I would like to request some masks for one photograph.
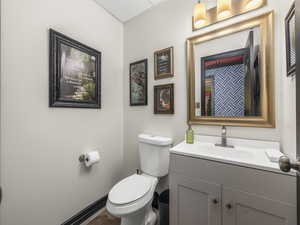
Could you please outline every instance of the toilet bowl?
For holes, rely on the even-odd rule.
[[[139,175],[135,174],[128,177],[117,183],[109,193],[107,203],[106,205],[108,212],[117,217],[121,217],[121,225],[155,225],[157,220],[156,213],[152,209],[152,202],[154,193],[158,182],[158,178],[154,177],[144,174]]]
[[[121,218],[121,225],[153,225],[157,224],[157,215],[152,208],[152,202],[155,190],[158,183],[158,178],[168,175],[169,163],[169,150],[172,143],[172,139],[164,137],[152,136],[154,135],[141,134],[139,137],[139,157],[141,166],[142,174],[134,174],[122,180],[113,187],[109,193],[106,205],[108,212],[114,216]]]

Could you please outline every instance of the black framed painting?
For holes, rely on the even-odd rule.
[[[286,54],[287,72],[287,76],[291,76],[295,75],[296,65],[296,44],[295,37],[296,39],[295,26],[295,2],[290,9],[285,19],[285,25],[286,45]]]
[[[49,106],[52,107],[86,108],[101,108],[101,52],[98,51],[62,34],[50,28],[50,46],[49,69]]]
[[[146,59],[139,61],[130,64],[130,72],[129,76],[130,90],[130,106],[142,106],[147,105],[148,93],[147,95],[148,90],[147,85],[148,87],[148,61],[149,60]]]
[[[154,86],[154,114],[174,114],[174,84],[167,84],[163,85],[160,85]]]

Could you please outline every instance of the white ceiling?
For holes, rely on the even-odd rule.
[[[125,22],[136,16],[153,7],[161,2],[166,0],[95,0],[98,4],[104,8],[111,14],[122,22]]]

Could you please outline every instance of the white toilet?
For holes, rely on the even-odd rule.
[[[138,135],[139,143],[139,154],[141,170],[142,174],[135,174],[124,179],[114,186],[109,193],[107,203],[106,205],[108,212],[117,217],[121,217],[121,225],[155,225],[157,221],[157,217],[152,208],[152,202],[154,193],[158,182],[158,178],[168,175],[169,163],[169,150],[173,140],[169,138],[149,135],[145,134]]]

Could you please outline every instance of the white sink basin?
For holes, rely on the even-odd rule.
[[[198,143],[194,145],[193,150],[197,152],[199,152],[199,151],[203,154],[212,156],[216,156],[224,158],[229,158],[239,160],[245,160],[254,159],[255,157],[255,155],[251,152],[241,148],[241,147],[236,146],[233,148],[229,148],[217,146],[215,144],[211,143]]]
[[[274,142],[254,141],[250,140],[234,139],[228,139],[229,144],[234,146],[234,148],[228,148],[216,146],[215,143],[219,143],[220,141],[218,137],[214,137],[204,138],[206,136],[201,136],[201,138],[197,138],[203,142],[197,141],[193,144],[188,144],[184,141],[171,149],[170,153],[205,159],[238,165],[241,166],[271,171],[279,173],[284,173],[280,171],[278,163],[271,162],[264,151],[271,148],[279,151],[279,143]],[[293,175],[296,174],[292,172],[289,174]],[[211,142],[204,142],[209,141]]]

